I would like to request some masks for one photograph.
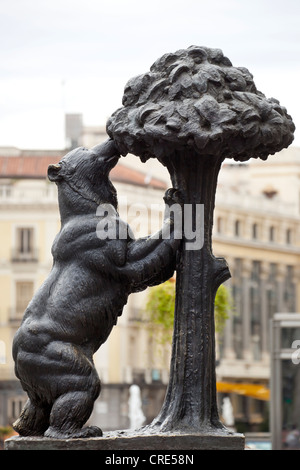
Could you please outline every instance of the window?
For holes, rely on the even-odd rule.
[[[262,296],[261,287],[261,261],[252,261],[252,270],[250,284],[250,305],[251,327],[251,342],[253,357],[254,361],[259,361],[261,358],[262,332],[261,330],[262,326],[261,321],[261,294]]]
[[[34,244],[35,242],[34,237],[35,235],[33,227],[24,227],[16,229],[16,238],[15,249],[13,255],[13,261],[32,261],[36,259],[36,251],[34,248]]]
[[[268,276],[266,288],[267,292],[266,291],[267,297],[267,305],[268,319],[272,319],[274,315],[278,309],[279,300],[278,297],[278,289],[277,272],[278,268],[276,263],[270,263],[269,276]]]
[[[232,269],[232,292],[234,301],[235,309],[235,315],[233,315],[233,346],[236,358],[237,359],[243,359],[243,317],[242,315],[244,306],[243,287],[243,263],[241,258],[235,258]]]
[[[18,317],[22,316],[28,304],[32,298],[33,297],[34,287],[34,283],[30,281],[17,281],[16,284],[16,317]]]
[[[287,266],[286,269],[286,273],[284,283],[284,311],[287,312],[295,312],[296,308],[296,286],[294,280],[294,267],[292,266]]]
[[[11,189],[10,185],[1,185],[0,188],[0,197],[3,198],[7,198],[11,196]]]
[[[223,230],[223,221],[222,217],[218,217],[217,220],[217,233],[221,234]]]
[[[240,236],[241,228],[241,224],[239,220],[237,220],[235,221],[234,230],[235,236]]]
[[[4,341],[0,340],[0,365],[2,364],[6,364],[6,346]]]
[[[274,242],[275,240],[275,227],[273,226],[272,225],[269,229],[269,240],[270,242]]]
[[[252,226],[252,237],[253,239],[257,239],[258,235],[258,227],[257,223],[254,223]]]
[[[8,417],[8,421],[11,422],[15,421],[20,415],[21,412],[28,398],[24,395],[18,395],[20,396],[10,397],[8,400],[7,407]]]
[[[161,374],[160,370],[156,369],[152,369],[151,373],[152,377],[152,382],[157,382],[161,381]]]
[[[132,367],[134,366],[136,362],[136,358],[137,344],[136,337],[132,335],[131,334],[129,341],[128,350],[129,348],[128,355],[129,359],[129,363],[130,367]]]
[[[292,231],[291,229],[287,229],[286,232],[286,244],[291,244],[292,242]]]
[[[30,253],[32,252],[33,246],[33,229],[31,228],[22,228],[18,229],[18,248],[19,252],[23,254]]]

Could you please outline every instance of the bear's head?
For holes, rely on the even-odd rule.
[[[49,165],[48,170],[48,177],[50,181],[54,182],[58,185],[59,191],[60,207],[63,203],[72,206],[71,210],[75,211],[74,203],[79,210],[80,205],[94,204],[98,205],[104,202],[113,204],[116,208],[117,202],[116,191],[109,178],[109,173],[116,164],[120,156],[119,152],[113,140],[109,139],[103,143],[96,146],[91,149],[80,147],[73,150],[63,157],[59,164]],[[78,196],[82,197],[78,201]]]

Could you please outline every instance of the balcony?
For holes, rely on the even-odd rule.
[[[10,308],[8,313],[9,317],[8,319],[10,327],[18,328],[20,325],[22,321],[25,309],[25,308],[22,309],[18,307],[19,308]]]
[[[38,181],[34,182],[30,181],[29,183],[23,180],[21,184],[10,185],[6,185],[0,184],[0,205],[7,205],[11,206],[16,205],[35,205],[33,206],[42,205],[47,205],[52,204],[57,206],[57,188],[53,185],[48,184],[44,181]]]
[[[38,250],[36,249],[31,249],[30,251],[22,252],[21,250],[17,249],[13,249],[11,255],[11,262],[16,263],[34,263],[38,262]]]

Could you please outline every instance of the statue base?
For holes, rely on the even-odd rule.
[[[145,434],[126,430],[104,433],[103,437],[92,438],[60,439],[55,439],[43,437],[26,437],[14,436],[6,440],[4,446],[4,450],[93,450],[108,451],[149,450],[153,451],[166,450],[170,451],[187,450],[245,450],[245,437],[241,434],[229,432],[213,433],[167,433]]]

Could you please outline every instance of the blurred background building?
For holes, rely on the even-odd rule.
[[[300,149],[292,147],[263,162],[253,160],[246,164],[224,163],[220,173],[216,202],[213,243],[214,255],[226,257],[233,277],[225,284],[231,289],[235,307],[229,315],[223,334],[217,338],[217,370],[218,394],[221,416],[223,399],[230,397],[233,409],[235,429],[242,432],[268,430],[270,363],[270,321],[276,312],[300,313]],[[53,240],[60,227],[56,186],[46,179],[48,165],[59,161],[67,150],[34,151],[0,147],[0,225],[1,229],[0,264],[0,426],[10,425],[18,416],[26,397],[14,375],[11,346],[13,336],[20,323],[26,306],[36,290],[47,276],[52,266],[51,248]],[[158,349],[154,335],[149,333],[144,314],[147,292],[131,295],[117,324],[108,340],[95,355],[95,363],[103,385],[101,394],[96,403],[90,422],[106,430],[127,428],[129,424],[128,410],[129,388],[132,384],[140,385],[144,415],[148,423],[157,415],[162,403],[169,375],[170,345]],[[165,190],[171,185],[167,171],[155,159],[142,164],[137,157],[128,154],[111,173],[111,178],[117,190],[120,203],[119,213],[131,223],[136,215],[128,209],[134,205],[141,204],[148,209],[139,219],[145,235],[161,224],[162,214],[152,209],[161,204]],[[67,115],[66,120],[66,133],[67,149],[80,145],[91,147],[108,138],[103,127],[83,127],[81,115]],[[149,214],[157,220],[149,222]]]

